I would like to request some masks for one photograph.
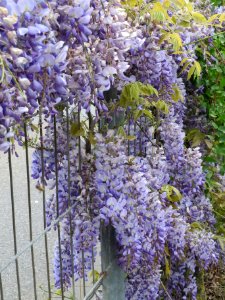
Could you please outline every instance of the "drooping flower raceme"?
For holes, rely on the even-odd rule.
[[[56,242],[54,261],[55,287],[60,288],[61,278],[65,289],[70,288],[73,271],[76,279],[87,276],[96,255],[96,246],[99,240],[101,224],[113,226],[118,244],[118,262],[127,275],[126,286],[126,299],[168,299],[168,293],[175,299],[196,299],[198,291],[197,277],[199,272],[218,262],[218,246],[212,233],[214,221],[211,204],[204,194],[205,177],[202,168],[201,149],[185,148],[183,119],[190,103],[185,88],[185,78],[179,78],[181,61],[185,59],[192,65],[196,59],[196,41],[206,35],[212,36],[214,29],[210,24],[196,24],[192,18],[188,28],[178,27],[180,39],[183,44],[182,51],[171,51],[169,40],[162,38],[162,28],[167,32],[168,28],[160,21],[150,22],[150,12],[139,15],[137,6],[133,8],[134,15],[119,1],[64,1],[11,1],[1,1],[0,16],[0,75],[2,87],[0,95],[0,151],[7,151],[15,138],[22,144],[24,134],[22,128],[25,121],[31,123],[37,112],[44,120],[44,136],[33,155],[32,175],[39,189],[50,188],[52,195],[46,200],[46,220],[48,226],[72,206],[71,211],[60,221],[61,231],[60,243]],[[135,81],[151,85],[159,91],[154,101],[163,101],[169,113],[151,106],[153,99],[143,97],[152,113],[152,120],[142,116],[136,120],[129,116],[130,107],[125,111],[115,103],[124,85]],[[122,125],[124,132],[137,138],[133,141],[126,141],[115,132],[106,130],[114,108],[129,119]],[[81,128],[77,118],[83,108],[88,115],[89,124]],[[164,190],[169,187],[179,191],[183,198],[175,199]],[[65,110],[66,105],[69,112],[69,126],[76,129],[68,132]],[[107,133],[97,134],[96,122],[104,125],[100,130]],[[147,1],[142,4],[150,9],[155,5]],[[173,8],[168,14],[168,18],[177,14]],[[92,137],[93,146],[88,145]],[[107,91],[110,95],[110,101],[106,96]],[[84,139],[88,143],[85,149]]]
[[[68,48],[64,46],[64,41],[58,41],[53,33],[52,33],[46,18],[50,11],[46,4],[42,2],[31,12],[18,10],[16,15],[10,15],[7,8],[2,8],[0,13],[1,33],[1,71],[2,85],[0,107],[0,120],[1,128],[0,147],[4,152],[9,148],[10,144],[7,138],[19,136],[14,134],[14,132],[21,132],[20,127],[27,118],[31,119],[41,104],[43,113],[47,116],[56,113],[55,105],[60,102],[64,102],[68,100],[66,79],[63,72],[65,68],[65,60]],[[18,2],[18,7],[22,9]],[[10,6],[10,3],[6,4]]]
[[[198,232],[200,238],[204,239],[208,249],[205,254],[197,250],[198,244],[194,240],[189,221],[186,215],[181,215],[177,210],[172,208],[165,194],[159,192],[161,187],[169,182],[169,177],[160,175],[160,168],[162,173],[166,171],[166,160],[164,159],[162,149],[158,154],[158,164],[150,165],[147,158],[137,158],[127,155],[122,141],[115,139],[113,132],[104,137],[99,135],[96,152],[96,162],[95,185],[97,188],[95,198],[95,203],[99,203],[100,211],[100,215],[106,224],[112,224],[115,230],[118,243],[121,248],[119,262],[128,274],[127,299],[157,299],[160,292],[159,281],[160,283],[160,274],[164,273],[166,249],[167,246],[174,260],[178,262],[185,257],[187,250],[196,267],[198,259],[206,268],[211,264],[216,263],[218,254],[215,242],[212,235],[205,239],[206,235],[202,230]],[[214,255],[210,254],[209,248],[214,251]],[[190,244],[189,239],[193,239],[193,243]],[[184,288],[189,283],[184,283]],[[195,282],[195,276],[191,279]],[[154,285],[152,281],[155,277]],[[187,264],[186,269],[190,268]]]

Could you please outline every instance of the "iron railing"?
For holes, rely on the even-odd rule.
[[[101,240],[101,258],[97,258],[102,262],[97,265],[101,277],[96,281],[95,274],[95,268],[94,257],[92,260],[92,278],[86,283],[85,276],[78,282],[74,282],[74,274],[72,274],[72,287],[69,294],[63,290],[62,277],[61,242],[60,222],[66,215],[70,215],[71,245],[72,260],[73,258],[73,245],[71,223],[72,221],[70,212],[74,208],[76,203],[72,203],[69,195],[67,210],[63,214],[59,215],[58,196],[58,166],[57,121],[54,117],[54,138],[55,168],[57,211],[57,219],[49,226],[46,225],[45,207],[47,195],[45,188],[37,193],[34,189],[34,182],[31,178],[30,172],[31,158],[31,154],[27,129],[27,125],[24,123],[24,147],[19,150],[19,159],[10,151],[8,151],[8,175],[3,167],[6,163],[6,158],[7,154],[0,153],[0,203],[2,195],[7,198],[4,203],[7,212],[11,201],[11,226],[9,222],[10,215],[6,215],[4,211],[0,211],[0,218],[7,221],[7,230],[11,231],[13,237],[11,247],[14,255],[10,257],[10,246],[4,243],[4,238],[2,240],[0,235],[0,251],[4,251],[4,260],[0,259],[0,292],[1,300],[33,300],[41,299],[45,300],[58,299],[66,299],[87,300],[92,298],[110,300],[122,300],[125,298],[124,285],[124,274],[116,264],[114,235],[111,227],[102,227]],[[55,290],[53,281],[52,270],[52,243],[53,239],[51,229],[57,227],[57,241],[59,248],[61,279],[61,290]],[[40,110],[39,119],[39,147],[41,154],[42,182],[45,180],[44,156],[45,151],[43,139],[44,131],[44,127],[42,119],[42,113]],[[26,208],[29,214],[24,215],[25,204],[21,210],[19,218],[17,214],[19,202],[22,201],[15,188],[15,182],[17,182],[17,186],[26,191],[23,195],[23,204],[26,200]],[[18,221],[22,230],[28,230],[28,236],[24,247],[17,247],[20,240],[18,236]],[[26,268],[19,260],[25,255],[29,265],[29,271],[31,279],[30,283],[23,287]],[[67,143],[67,158],[70,163],[70,131],[69,113],[67,108],[66,113]],[[38,225],[36,218],[34,221],[34,212],[37,210],[34,207],[34,201],[38,196],[38,202],[42,197],[42,209],[39,205],[39,210]],[[24,168],[25,172],[18,170],[17,163],[22,157],[24,161]],[[1,185],[2,179],[6,180],[6,176],[10,189],[10,194],[8,191],[2,192],[6,186]],[[70,164],[68,162],[68,194],[70,195]],[[36,254],[37,248],[42,258],[42,267],[38,266],[39,258]],[[81,152],[79,149],[79,163],[80,169],[82,164]],[[43,281],[40,286],[40,278],[39,273],[43,274]],[[81,141],[79,137],[78,147],[80,148]],[[1,230],[4,237],[4,225]],[[20,174],[15,179],[14,173]],[[40,229],[36,233],[36,227]],[[15,273],[11,267],[15,268]],[[83,254],[81,259],[84,260]],[[15,274],[16,278],[12,279]],[[102,295],[97,295],[97,292]]]

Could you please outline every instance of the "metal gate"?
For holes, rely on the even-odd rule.
[[[8,151],[8,153],[0,153],[0,272],[0,292],[1,300],[26,300],[41,299],[45,300],[56,299],[71,299],[75,300],[88,299],[124,300],[124,275],[120,268],[116,264],[114,235],[111,227],[102,227],[101,234],[101,243],[99,243],[99,249],[101,246],[101,257],[98,257],[96,262],[92,261],[92,271],[88,280],[83,277],[81,280],[73,281],[72,288],[68,291],[64,291],[61,284],[61,289],[55,289],[54,284],[52,265],[53,253],[53,245],[55,241],[60,245],[60,222],[65,215],[69,215],[74,206],[70,202],[65,212],[61,215],[57,214],[57,218],[50,226],[46,226],[45,205],[48,192],[45,188],[37,189],[30,173],[32,147],[33,148],[37,147],[30,142],[29,136],[26,124],[24,124],[24,142],[23,147],[16,146],[15,151]],[[37,120],[38,136],[36,140],[41,153],[42,165],[42,177],[44,182],[44,156],[43,135],[44,127],[41,114]],[[66,147],[69,147],[69,139],[70,125],[67,112],[67,129],[68,138]],[[57,140],[55,137],[54,150],[56,154],[55,159],[56,167],[57,165]],[[70,167],[68,163],[68,189],[70,185]],[[57,136],[56,123],[56,118],[54,118],[54,135]],[[57,167],[56,168],[56,196],[58,188]],[[60,265],[62,279],[62,261]],[[52,230],[54,226],[56,231]]]

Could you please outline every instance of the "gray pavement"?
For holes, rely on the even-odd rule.
[[[21,147],[18,150],[19,158],[12,156],[13,175],[15,208],[15,218],[16,226],[17,246],[18,252],[22,251],[29,243],[29,223],[28,204],[25,157],[25,152]],[[0,270],[10,261],[14,254],[13,228],[12,223],[12,212],[10,192],[10,186],[8,164],[8,155],[0,153]],[[37,288],[39,299],[47,299],[47,294],[42,291],[47,289],[46,261],[45,256],[44,238],[42,238],[34,245],[35,267],[37,282]],[[30,300],[34,299],[31,259],[31,252],[29,248],[19,259],[19,269],[21,289],[22,300]],[[32,219],[33,231],[33,238],[37,237],[43,230],[43,214],[42,193],[35,188],[35,182],[31,180]],[[3,272],[2,277],[3,284],[4,300],[17,300],[18,296],[15,263],[13,263]],[[55,236],[55,232],[50,232],[48,235],[49,253],[51,270],[51,281],[53,285],[52,261]]]

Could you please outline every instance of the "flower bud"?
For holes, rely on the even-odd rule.
[[[11,26],[15,25],[17,23],[18,19],[16,16],[6,16],[8,17],[4,17],[3,20],[3,21],[6,25]]]
[[[14,56],[20,56],[23,52],[24,51],[18,48],[12,47],[10,49],[10,53]]]
[[[7,8],[3,7],[0,7],[0,16],[7,16],[8,15],[8,11]]]

